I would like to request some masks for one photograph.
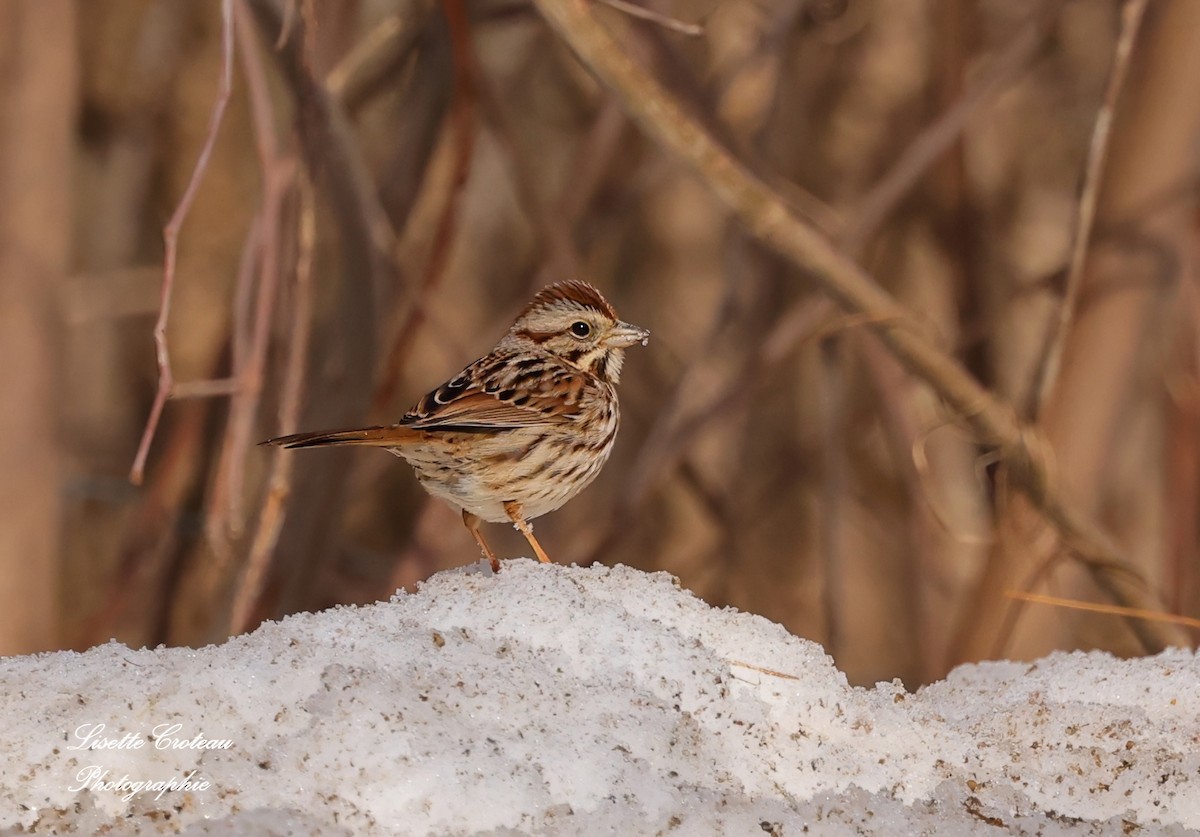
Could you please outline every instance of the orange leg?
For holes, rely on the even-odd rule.
[[[520,504],[514,501],[508,501],[503,504],[506,513],[515,526],[524,536],[534,551],[539,561],[545,563],[551,563],[549,558],[533,534],[531,526],[524,518]]]
[[[481,521],[479,517],[463,509],[462,516],[464,524],[475,540],[485,558],[489,560],[492,569],[494,573],[499,573],[500,569],[500,564],[497,558],[484,539],[479,528]]]

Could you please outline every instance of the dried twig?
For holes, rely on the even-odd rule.
[[[856,341],[858,354],[878,396],[881,411],[886,419],[880,423],[899,476],[906,486],[912,509],[906,518],[907,545],[898,552],[905,584],[897,592],[909,623],[896,628],[909,631],[921,680],[927,682],[941,673],[935,670],[941,655],[933,653],[944,641],[944,631],[935,618],[936,608],[931,606],[931,578],[936,549],[929,517],[940,523],[960,544],[968,540],[963,534],[952,530],[941,516],[933,497],[933,487],[926,484],[922,435],[910,390],[914,388],[913,382],[891,354],[872,336]]]
[[[794,675],[739,660],[731,659],[727,661],[730,665],[765,674],[773,677],[797,681],[802,679]]]
[[[282,0],[244,0],[264,31],[272,38],[281,31],[301,30],[296,37],[286,37],[280,50],[281,66],[298,104],[301,141],[307,165],[313,173],[327,179],[334,212],[344,237],[343,255],[347,275],[365,281],[373,292],[355,301],[366,315],[373,312],[372,298],[393,280],[397,272],[395,257],[397,250],[396,235],[381,204],[368,166],[355,140],[353,129],[323,82],[316,77],[304,44],[311,36],[303,14],[293,17],[284,17],[288,7]],[[358,335],[365,342],[373,342],[373,331]],[[363,323],[374,323],[373,317],[361,317]]]
[[[687,23],[625,0],[600,0],[605,4],[632,17],[648,21],[671,31],[690,36],[702,36],[705,32],[704,27],[698,24]]]
[[[428,30],[427,23],[437,7],[435,0],[410,0],[404,8],[374,26],[325,76],[326,86],[349,113],[354,113],[373,96],[381,92],[394,90],[398,78],[413,55],[419,49]]]
[[[850,253],[859,253],[878,228],[929,169],[960,137],[970,119],[982,109],[992,103],[1021,76],[1044,41],[1066,0],[1057,0],[1037,8],[982,75],[982,79],[963,94],[951,108],[922,130],[858,204],[853,214],[853,219],[840,236],[841,245]]]
[[[410,347],[427,316],[426,309],[429,299],[446,273],[458,224],[460,199],[470,172],[476,135],[475,116],[478,83],[471,42],[470,25],[463,0],[443,0],[443,9],[449,28],[455,71],[455,91],[450,117],[455,143],[454,166],[449,188],[435,232],[429,257],[415,296],[404,320],[397,330],[377,375],[378,382],[372,404],[372,414],[379,414],[391,401]]]
[[[1045,554],[1019,586],[1020,591],[1031,591],[1037,587],[1048,582],[1056,568],[1069,557],[1065,550],[1043,536],[1052,533],[1048,531],[1039,537],[1031,538],[1020,547],[1025,550],[1045,550]],[[990,655],[996,658],[1003,657],[1022,617],[1026,603],[1019,601],[1012,606],[1006,609],[992,637]],[[950,658],[951,662],[957,661],[958,655],[953,653]],[[955,638],[955,643],[962,643],[962,636]],[[1006,597],[1016,598],[1005,592]]]
[[[1171,452],[1165,474],[1165,494],[1167,498],[1167,540],[1163,584],[1167,607],[1173,612],[1200,611],[1200,555],[1194,510],[1200,505],[1200,360],[1196,350],[1200,344],[1197,317],[1200,312],[1200,287],[1194,282],[1184,282],[1180,289],[1180,307],[1190,313],[1183,318],[1173,339],[1174,370],[1166,386],[1168,418],[1165,429],[1164,449]]]
[[[282,79],[293,96],[299,147],[308,174],[337,229],[338,267],[326,273],[324,304],[313,329],[312,344],[325,362],[309,368],[322,379],[322,397],[305,403],[303,421],[319,428],[361,421],[370,401],[379,301],[396,286],[400,270],[396,262],[395,233],[380,202],[373,177],[346,116],[318,76],[313,63],[311,4],[306,3],[292,22],[286,44],[275,56],[282,71]],[[287,519],[281,529],[276,553],[287,555],[290,571],[280,576],[276,606],[285,610],[306,606],[334,553],[330,544],[345,501],[345,484],[351,461],[344,457],[297,457]],[[273,40],[284,22],[283,0],[244,0],[253,11],[263,37]]]
[[[822,409],[820,433],[822,442],[821,512],[818,538],[822,579],[821,598],[824,621],[824,645],[832,657],[838,657],[843,647],[844,629],[845,562],[843,552],[843,528],[845,520],[847,458],[842,441],[846,418],[846,364],[842,345],[838,338],[831,338],[821,342],[821,360],[820,377]]]
[[[209,163],[232,90],[234,25],[233,0],[221,0],[222,33],[222,64],[218,94],[213,106],[205,139],[189,182],[173,214],[164,229],[164,264],[159,313],[153,330],[159,379],[152,407],[128,479],[138,486],[143,482],[146,460],[166,402],[172,395],[176,387],[170,357],[166,331],[176,276],[177,253],[179,232],[192,207],[201,181]]]
[[[505,150],[510,161],[509,170],[518,199],[529,221],[541,230],[540,238],[544,243],[544,263],[557,276],[579,276],[581,272],[581,260],[573,240],[573,219],[554,212],[539,195],[536,186],[538,163],[529,153],[514,129],[492,81],[484,75],[472,48],[471,59],[478,83],[477,90],[482,111],[495,136]]]
[[[909,144],[892,167],[863,199],[851,223],[843,229],[838,239],[849,253],[857,253],[888,215],[964,130],[970,118],[996,99],[1025,69],[1045,37],[1062,4],[1061,0],[1038,10],[984,72],[982,80]],[[831,327],[840,330],[870,318],[853,316],[833,321],[833,306],[805,298],[795,302],[762,341],[763,350],[741,375],[731,379],[725,389],[679,422],[679,399],[668,399],[666,407],[659,413],[632,470],[631,495],[639,503],[651,487],[678,465],[694,438],[715,420],[750,402],[746,396],[762,378],[759,373],[792,352],[801,341],[823,336]],[[805,209],[814,217],[825,218],[834,215],[831,209],[819,204]],[[870,349],[874,344],[869,341],[861,346],[870,367],[883,362]],[[685,389],[689,384],[689,371],[684,371],[679,386]],[[919,479],[909,481],[914,489],[925,490]],[[892,404],[894,419],[902,408]],[[621,501],[619,511],[627,512],[626,503]],[[594,560],[600,553],[594,549],[589,555]],[[605,546],[611,545],[611,538],[603,540]]]
[[[919,433],[911,422],[904,422],[906,441],[904,448],[907,455],[898,458],[907,462],[914,477],[912,494],[923,498],[924,505],[931,518],[948,537],[961,545],[972,546],[988,546],[994,544],[996,539],[994,534],[973,534],[958,530],[952,523],[950,517],[933,498],[932,486],[925,485],[930,481],[932,469],[927,450],[927,445],[931,436],[940,429],[951,425],[952,420],[948,419],[925,427]],[[988,482],[984,470],[995,461],[994,453],[975,458],[976,479],[980,486],[986,486]],[[898,418],[893,410],[893,418]]]
[[[400,15],[396,14],[388,17],[372,28],[326,75],[326,86],[333,95],[342,98],[351,80],[362,75],[367,68],[380,61],[380,57],[401,41],[402,34],[406,31],[405,22]]]
[[[158,462],[147,480],[140,499],[123,529],[116,568],[106,585],[102,608],[86,618],[77,644],[86,647],[108,640],[123,622],[134,600],[143,604],[146,596],[145,584],[150,578],[163,584],[150,598],[156,601],[156,607],[166,611],[170,603],[170,576],[175,572],[172,563],[180,561],[178,524],[191,489],[200,478],[203,461],[194,453],[203,440],[214,403],[207,400],[179,411],[178,417],[165,432]],[[137,629],[144,631],[157,631],[155,613],[144,613]]]
[[[601,186],[626,128],[627,121],[621,108],[610,98],[606,97],[590,128],[576,149],[569,169],[572,173],[551,209],[550,214],[556,221],[554,228],[563,231],[563,239],[575,261],[582,266],[583,261],[575,244],[575,230],[586,209],[590,206]],[[560,280],[565,277],[557,271],[566,260],[559,258],[546,258],[534,279],[537,286]],[[555,245],[551,243],[550,256],[555,252]]]
[[[299,414],[302,403],[312,319],[312,268],[316,238],[315,199],[311,185],[305,178],[299,180],[298,247],[290,317],[290,328],[278,415],[278,434],[287,435],[299,429]],[[250,629],[255,606],[264,588],[270,563],[285,518],[294,459],[279,448],[273,448],[266,493],[250,545],[245,570],[234,597],[231,624],[234,634]]]
[[[579,145],[570,168],[572,175],[564,187],[555,207],[555,215],[560,218],[562,224],[573,227],[579,220],[599,189],[605,172],[614,155],[627,123],[623,110],[610,98],[606,98],[585,137]]]
[[[622,495],[618,509],[618,518],[639,505],[658,482],[681,462],[687,450],[699,434],[713,423],[729,416],[748,404],[758,385],[804,342],[821,339],[843,330],[872,324],[872,318],[853,315],[839,317],[833,304],[828,299],[806,300],[793,305],[778,318],[745,361],[739,374],[701,405],[681,415],[681,397],[694,383],[694,378],[706,374],[703,357],[697,356],[680,377],[680,381],[663,409],[659,411],[631,472],[628,488]]]
[[[1097,514],[1130,492],[1106,479],[1115,466],[1113,451],[1130,440],[1130,417],[1146,409],[1144,380],[1147,343],[1171,323],[1171,285],[1187,272],[1184,267],[1193,220],[1187,205],[1150,217],[1137,214],[1184,179],[1194,177],[1194,149],[1197,139],[1197,100],[1179,79],[1197,74],[1200,56],[1190,36],[1200,25],[1200,5],[1188,2],[1148,3],[1130,62],[1126,91],[1118,97],[1095,213],[1096,225],[1122,233],[1091,245],[1075,316],[1088,318],[1071,323],[1053,384],[1037,415],[1053,444],[1065,491],[1076,506]],[[1040,557],[1017,539],[1004,538],[990,557],[978,581],[969,619],[953,632],[959,638],[959,660],[986,654],[999,622],[1012,606],[1001,591],[1017,587]],[[1002,521],[1002,536],[1007,525],[1026,529],[1031,510],[1016,505]],[[1140,468],[1154,484],[1163,478],[1162,466],[1140,461]],[[1032,651],[1044,647],[1045,629],[1024,635]],[[1167,609],[1158,604],[1119,603],[1156,612]],[[1123,285],[1120,296],[1103,292]],[[1044,389],[1035,379],[1034,398]],[[1183,645],[1191,639],[1182,634],[1177,641]]]
[[[178,383],[174,385],[170,396],[171,400],[179,400],[232,395],[237,392],[240,385],[240,379],[227,377]]]
[[[227,429],[222,445],[216,482],[219,488],[210,508],[210,535],[239,537],[244,525],[243,499],[246,452],[251,445],[261,394],[272,320],[279,284],[279,235],[284,201],[294,179],[296,164],[294,157],[283,150],[278,138],[266,74],[253,31],[247,26],[238,26],[238,43],[250,96],[251,112],[262,179],[262,201],[255,223],[259,273],[252,315],[248,308],[234,330],[244,348],[234,352],[234,376],[240,383],[232,401]],[[239,14],[249,14],[244,5],[239,7]],[[249,297],[249,293],[239,292],[239,296]]]
[[[260,210],[254,216],[244,241],[235,283],[232,313],[231,364],[234,374],[246,365],[251,339],[250,328],[251,318],[249,313],[253,303],[254,277],[258,271],[261,257],[262,221]]]
[[[640,506],[656,485],[680,465],[693,441],[714,422],[729,417],[748,404],[758,385],[802,342],[816,337],[822,322],[836,311],[827,299],[805,305],[795,305],[777,320],[757,347],[744,361],[740,372],[730,382],[702,404],[684,413],[682,406],[684,394],[691,389],[697,378],[706,374],[705,357],[697,354],[679,377],[679,382],[658,413],[635,458],[626,487],[620,495],[607,530],[582,553],[579,564],[590,565],[609,549],[625,530],[634,510]],[[704,343],[713,344],[719,328],[713,328]]]
[[[1089,147],[1063,298],[1059,308],[1059,315],[1038,370],[1039,379],[1034,388],[1038,413],[1045,403],[1056,382],[1066,342],[1078,308],[1086,259],[1096,215],[1102,177],[1109,144],[1115,108],[1126,78],[1134,45],[1147,5],[1147,0],[1126,0],[1122,9],[1122,21],[1101,108],[1097,114]]]
[[[691,117],[658,82],[636,65],[592,16],[584,0],[535,0],[537,7],[592,72],[605,82],[641,127],[667,149],[685,160],[755,236],[810,274],[845,310],[870,316],[881,339],[910,372],[927,381],[983,442],[1001,451],[1015,481],[1072,546],[1098,583],[1125,605],[1155,611],[1155,594],[1142,582],[1132,582],[1128,572],[1114,570],[1128,565],[1110,538],[1067,501],[1054,483],[1047,450],[1031,429],[1020,422],[1013,408],[979,384],[967,370],[937,345],[913,316],[825,237],[796,214],[763,181],[752,174]],[[1187,640],[1177,629],[1156,622],[1131,624],[1148,648],[1158,649]]]
[[[1121,616],[1127,618],[1164,622],[1200,630],[1200,619],[1174,614],[1155,611],[1149,611],[1115,605],[1083,601],[1027,592],[1006,591],[1005,595],[1010,598],[1036,604],[1043,604],[1090,612]]]

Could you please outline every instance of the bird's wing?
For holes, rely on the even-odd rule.
[[[479,431],[522,428],[552,425],[575,420],[583,410],[582,400],[589,382],[585,373],[570,368],[548,356],[533,356],[493,353],[473,363],[458,375],[427,394],[399,422],[400,426],[431,431],[447,430]]]

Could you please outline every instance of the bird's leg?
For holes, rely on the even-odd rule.
[[[552,563],[533,533],[532,528],[525,519],[520,504],[514,501],[505,501],[503,506],[506,513],[515,526],[524,536],[534,551],[539,561],[545,563]]]
[[[464,524],[475,540],[485,558],[489,560],[492,569],[494,573],[499,573],[500,569],[500,564],[495,555],[486,542],[481,533],[479,528],[481,521],[479,517],[464,509],[462,509],[462,516]]]

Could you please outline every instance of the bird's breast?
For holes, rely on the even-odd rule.
[[[502,504],[513,501],[520,503],[528,520],[556,510],[593,481],[609,457],[619,425],[619,414],[615,400],[601,400],[576,420],[487,433],[439,433],[427,443],[392,449],[413,467],[420,482],[431,493],[492,523],[508,520]]]

